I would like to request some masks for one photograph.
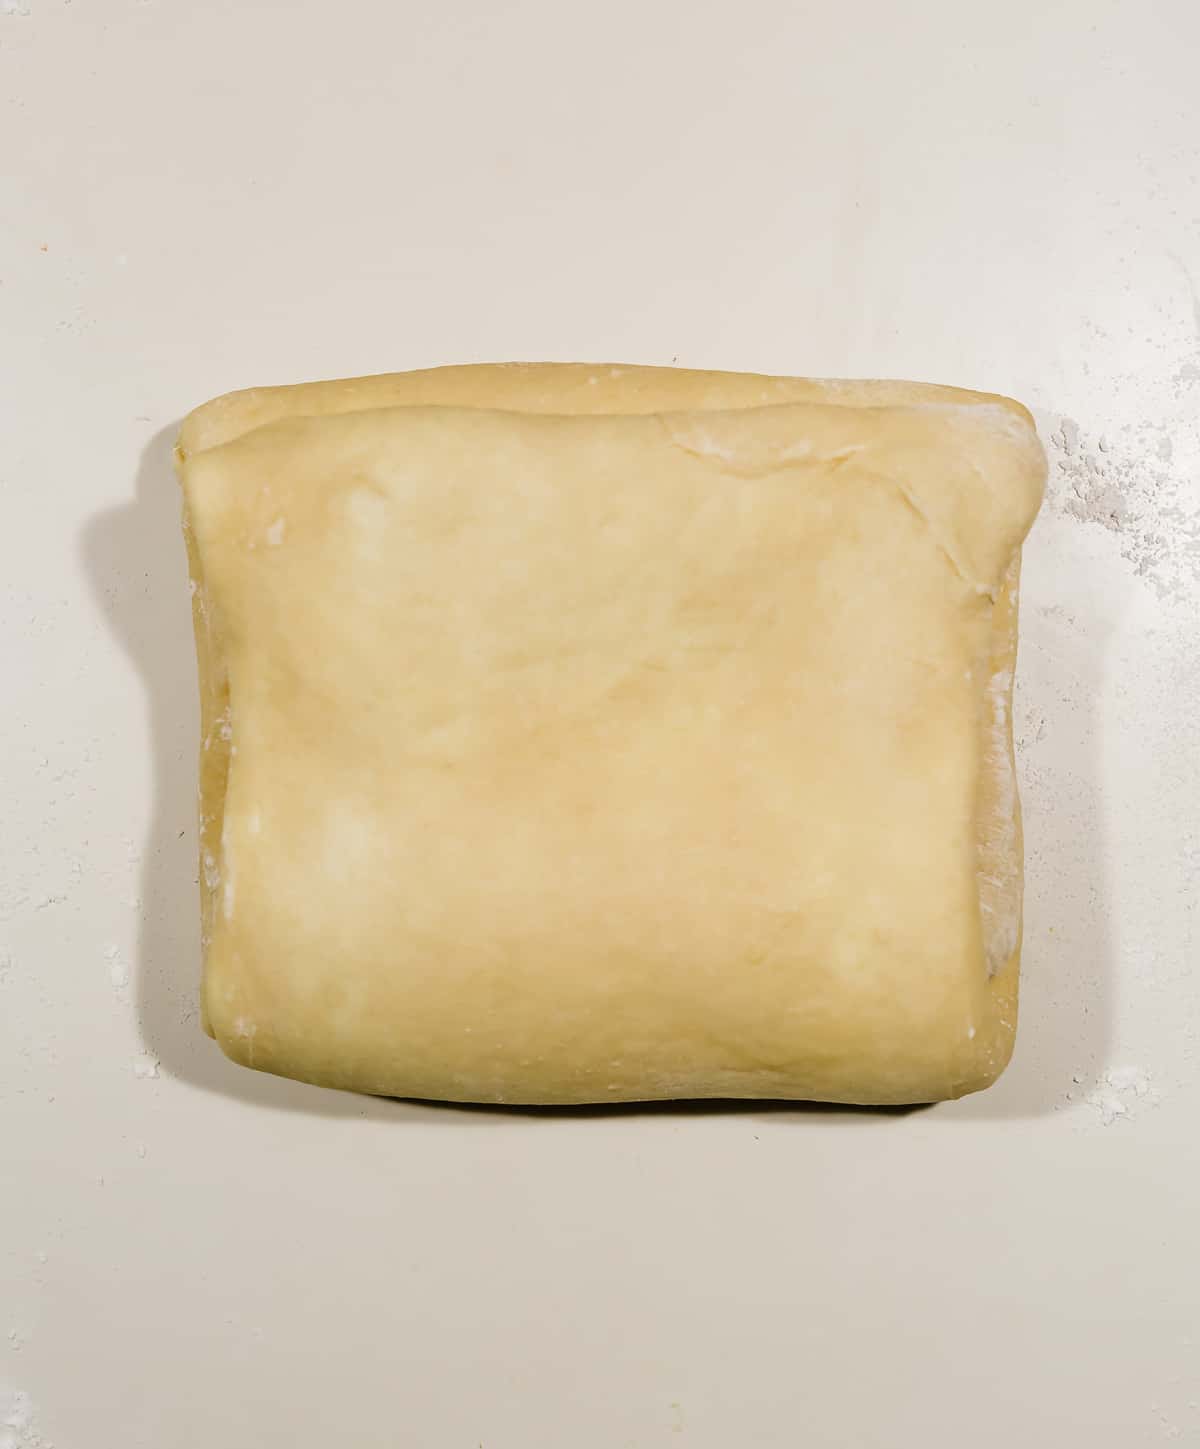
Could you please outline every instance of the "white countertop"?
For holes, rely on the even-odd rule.
[[[324,0],[4,0],[0,8],[0,784],[0,1444],[6,1449],[408,1449],[1010,1449],[1012,1443],[1114,1449],[1200,1441],[1200,936],[1200,10],[1190,1],[955,4],[518,0]],[[403,1105],[323,1092],[234,1068],[198,1030],[194,812],[197,699],[170,442],[185,410],[229,388],[465,360],[578,359],[923,379],[1005,391],[1035,407],[1052,455],[1051,495],[1026,552],[1017,722],[1029,844],[1023,1020],[1011,1070],[985,1095],[907,1115],[757,1106],[542,1115]]]

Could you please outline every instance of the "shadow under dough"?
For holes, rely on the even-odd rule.
[[[502,1125],[523,1120],[560,1121],[629,1118],[692,1118],[710,1116],[738,1116],[761,1117],[779,1121],[793,1116],[811,1123],[863,1123],[924,1112],[933,1104],[875,1106],[776,1099],[746,1099],[710,1098],[552,1106],[442,1102],[419,1099],[388,1099],[413,1111],[423,1121],[445,1125]]]
[[[395,1109],[380,1101],[321,1089],[241,1068],[228,1060],[200,1027],[198,994],[200,974],[198,857],[196,808],[199,702],[185,551],[181,530],[181,500],[171,461],[178,425],[158,431],[142,453],[132,502],[94,516],[85,526],[80,545],[89,582],[111,628],[137,667],[145,689],[148,711],[153,797],[151,820],[141,856],[138,940],[135,986],[140,1028],[145,1045],[168,1074],[195,1087],[259,1106],[335,1117],[396,1116]]]
[[[198,998],[200,970],[196,811],[199,704],[178,490],[171,461],[177,425],[158,431],[142,453],[132,502],[96,515],[84,527],[81,544],[86,573],[100,607],[143,679],[149,715],[154,806],[141,860],[136,998],[144,1044],[170,1075],[197,1088],[260,1107],[331,1117],[497,1124],[513,1120],[758,1113],[833,1122],[903,1116],[917,1108],[865,1108],[832,1104],[747,1100],[661,1102],[557,1108],[455,1104],[376,1098],[323,1089],[239,1067],[228,1060],[200,1028]],[[1101,875],[1103,816],[1099,793],[1096,726],[1090,715],[1065,710],[1054,720],[1063,758],[1074,762],[1071,778],[1060,780],[1058,794],[1025,787],[1025,804],[1031,868],[1053,878],[1065,868],[1065,889],[1078,900],[1074,916],[1084,933],[1065,953],[1039,930],[1027,933],[1024,992],[1025,1009],[1015,1062],[998,1085],[959,1108],[973,1117],[1022,1117],[1053,1110],[1081,1062],[1101,1062],[1108,1031],[1109,936]],[[1093,631],[1072,642],[1039,637],[1052,612],[1037,612],[1036,584],[1025,595],[1022,664],[1025,672],[1050,671],[1034,681],[1038,697],[1049,698],[1064,647],[1091,652],[1074,665],[1087,681],[1100,666],[1101,653]],[[1070,798],[1070,811],[1044,811],[1045,802]],[[1037,927],[1040,895],[1033,889],[1028,916]]]

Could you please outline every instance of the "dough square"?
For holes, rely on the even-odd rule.
[[[545,364],[458,368],[230,394],[187,419],[179,446],[201,681],[201,873],[205,1027],[236,1062],[307,1081],[379,1094],[480,1102],[577,1103],[696,1097],[778,1097],[865,1103],[930,1102],[987,1086],[1008,1062],[1015,1030],[1022,850],[1009,721],[1020,545],[1040,503],[1045,461],[1025,409],[996,396],[903,383],[840,383],[675,370]]]

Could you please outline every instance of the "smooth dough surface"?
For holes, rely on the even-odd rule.
[[[179,444],[201,681],[201,861],[205,1026],[237,1062],[311,1082],[381,1094],[486,1102],[581,1103],[679,1097],[778,1097],[868,1103],[930,1102],[987,1086],[1007,1063],[1015,1033],[1022,851],[1009,722],[1020,545],[1038,509],[1046,465],[1029,415],[997,396],[902,382],[834,382],[577,363],[464,367],[229,394],[188,417]]]

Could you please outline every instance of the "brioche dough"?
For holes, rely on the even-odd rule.
[[[230,394],[190,415],[179,444],[201,681],[201,865],[205,1026],[236,1062],[307,1081],[379,1094],[487,1102],[578,1103],[685,1097],[777,1097],[903,1104],[952,1097],[989,1085],[1010,1057],[1016,1018],[1022,848],[1009,731],[1019,549],[1039,505],[1046,464],[1028,413],[1007,398],[915,384],[825,382],[664,369],[518,364],[456,368]]]

